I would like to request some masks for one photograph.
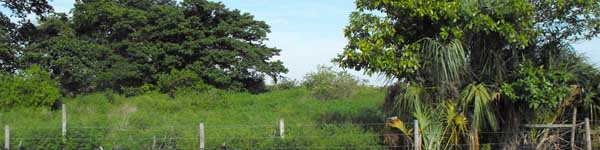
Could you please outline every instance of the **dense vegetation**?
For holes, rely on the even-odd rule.
[[[493,0],[483,1],[460,0],[456,1],[406,0],[356,0],[357,9],[350,17],[350,23],[345,30],[345,35],[350,40],[343,53],[334,59],[341,67],[361,70],[369,74],[381,74],[398,81],[390,90],[385,103],[387,117],[398,116],[398,120],[393,120],[400,130],[391,132],[403,132],[409,140],[412,136],[400,122],[415,119],[425,123],[419,127],[425,135],[423,145],[427,149],[452,149],[459,145],[468,144],[470,149],[479,149],[480,142],[509,143],[504,145],[494,145],[494,149],[514,149],[519,145],[531,143],[538,149],[548,149],[552,146],[560,145],[561,140],[547,140],[551,137],[567,138],[556,133],[548,134],[549,129],[539,130],[534,129],[531,134],[522,135],[516,134],[500,138],[494,135],[488,136],[479,133],[486,132],[503,132],[510,133],[520,130],[521,124],[537,124],[564,123],[571,119],[571,113],[579,108],[580,118],[589,117],[595,120],[600,106],[600,75],[597,68],[588,63],[571,48],[571,43],[597,36],[600,30],[600,2],[592,0],[566,1],[555,0],[509,1]],[[385,141],[390,145],[403,144],[415,144],[402,140]],[[519,138],[528,139],[523,141],[515,140]]]
[[[381,148],[385,146],[414,146],[412,130],[422,132],[423,149],[516,149],[525,145],[534,145],[538,149],[547,149],[562,144],[567,135],[550,129],[520,128],[525,124],[573,123],[570,117],[591,118],[593,126],[598,127],[600,105],[600,71],[572,48],[571,43],[596,37],[600,34],[600,2],[593,0],[356,0],[356,11],[350,15],[349,24],[344,30],[348,43],[343,52],[333,59],[340,67],[358,70],[370,75],[379,74],[395,82],[384,97],[383,89],[365,86],[361,80],[343,71],[337,73],[332,67],[320,67],[301,81],[282,78],[281,74],[288,72],[281,61],[273,59],[281,50],[264,45],[269,28],[265,22],[256,20],[250,14],[226,8],[223,4],[204,0],[78,0],[69,14],[55,13],[45,0],[5,0],[0,2],[11,14],[0,13],[0,121],[14,126],[13,135],[25,148],[120,148],[147,149],[151,146],[168,149],[193,148],[197,147],[196,126],[200,121],[207,124],[209,147],[215,148],[219,145],[248,148],[322,147],[355,148]],[[60,138],[58,107],[61,102],[69,105],[69,133],[64,141]],[[285,117],[288,127],[285,141],[275,138],[275,120]],[[418,120],[420,125],[416,129],[406,126],[409,120]],[[267,78],[275,80],[275,86],[264,85]],[[29,21],[27,15],[37,15],[37,20]],[[388,118],[386,126],[382,125],[384,118]],[[499,136],[484,133],[504,133]],[[158,143],[151,144],[155,136]]]
[[[54,79],[59,80],[63,93],[71,95],[110,89],[122,92],[136,93],[138,89],[146,84],[156,85],[160,75],[170,73],[174,70],[183,70],[196,74],[202,82],[217,88],[252,92],[257,93],[265,90],[264,80],[267,76],[276,79],[283,73],[287,72],[280,61],[270,59],[281,51],[263,44],[270,27],[264,21],[256,21],[252,15],[235,10],[226,9],[223,4],[201,0],[186,0],[178,4],[174,1],[136,1],[100,0],[98,1],[82,1],[75,4],[70,16],[59,13],[47,13],[35,24],[26,24],[13,28],[7,28],[13,24],[3,24],[6,30],[22,38],[6,41],[3,45],[1,68],[6,71],[16,72],[25,67],[36,64],[48,69]],[[19,7],[31,8],[46,7],[18,3]],[[41,3],[36,1],[31,4]]]
[[[312,91],[312,95],[321,100],[340,99],[351,97],[357,93],[357,89],[363,84],[361,80],[345,71],[340,71],[338,72],[334,71],[332,67],[319,66],[316,72],[310,73],[305,76],[305,81],[301,84]]]
[[[58,87],[58,83],[50,77],[49,73],[39,67],[34,65],[20,73],[11,75],[11,74],[0,73],[0,92],[1,96],[0,101],[0,111],[23,107],[40,108],[49,108],[54,105],[60,96],[60,91]]]
[[[66,145],[66,149],[96,149],[102,146],[106,149],[150,149],[153,145],[153,137],[156,137],[155,149],[198,149],[198,123],[205,122],[207,148],[216,149],[223,145],[235,149],[258,149],[295,148],[312,149],[351,148],[377,148],[382,146],[379,139],[383,127],[380,108],[385,94],[376,88],[363,88],[355,95],[349,98],[324,101],[309,96],[311,92],[304,88],[293,88],[286,90],[278,90],[263,94],[254,95],[247,93],[213,90],[203,93],[187,93],[177,95],[173,98],[166,94],[151,92],[138,96],[129,97],[111,92],[102,92],[66,99],[68,118],[67,143],[63,145],[61,134],[61,111],[52,111],[29,108],[12,109],[1,113],[0,122],[11,125],[11,146],[16,149],[20,143],[26,149],[60,149]],[[278,129],[277,122],[282,117],[285,121],[285,137],[282,141],[275,133]],[[4,135],[2,129],[0,134]]]
[[[343,71],[335,71],[328,67],[320,67],[319,71],[307,74],[303,82],[285,80],[269,87],[271,92],[256,95],[246,92],[239,92],[216,89],[194,81],[200,78],[191,71],[173,71],[168,74],[161,74],[156,88],[146,88],[136,96],[130,96],[109,91],[62,98],[62,103],[66,104],[67,116],[67,136],[63,138],[61,134],[61,111],[52,111],[49,107],[60,95],[57,82],[50,79],[50,75],[34,65],[33,67],[15,76],[5,75],[0,76],[4,84],[0,85],[0,90],[3,94],[3,109],[0,113],[0,123],[10,125],[11,147],[23,149],[96,149],[100,147],[107,149],[192,149],[198,148],[198,123],[205,123],[207,148],[214,149],[223,147],[230,148],[247,148],[260,149],[291,148],[319,149],[342,148],[356,148],[379,149],[385,147],[380,141],[383,126],[381,104],[385,95],[380,88],[366,86],[358,83],[358,78]],[[285,139],[278,137],[278,121],[281,117],[285,120]],[[341,92],[352,93],[352,95],[341,94],[323,99],[323,93]]]

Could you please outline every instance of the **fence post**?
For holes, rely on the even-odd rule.
[[[282,138],[280,139],[284,139],[284,120],[282,117],[279,121],[279,136]]]
[[[62,104],[62,132],[63,140],[66,136],[67,129],[67,117],[66,104]]]
[[[591,138],[589,118],[586,117],[585,120],[585,130],[586,146],[586,150],[592,150]]]
[[[63,148],[62,148],[63,150],[66,149],[66,140],[67,124],[67,111],[66,104],[63,103],[62,106],[62,121],[61,119],[62,125],[62,131],[61,129],[62,135],[62,140]]]
[[[205,148],[205,140],[204,129],[204,125],[205,124],[201,123],[199,125],[199,150],[204,150]]]
[[[10,132],[9,125],[5,125],[5,135],[4,140],[5,138],[4,145],[5,143],[4,148],[7,150],[11,149],[10,148]]]
[[[571,136],[570,143],[571,141],[570,145],[572,150],[576,149],[575,141],[577,126],[576,115],[577,117],[577,109],[576,106],[573,110],[572,121],[572,125],[573,123],[571,130]]]
[[[421,148],[421,138],[419,130],[419,125],[418,120],[415,119],[414,122],[414,128],[413,126],[414,134],[414,150],[420,150]]]
[[[152,148],[153,150],[157,148],[155,147],[156,145],[156,136],[153,136]]]

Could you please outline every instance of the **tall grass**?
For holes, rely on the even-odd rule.
[[[51,149],[65,147],[72,149],[76,148],[91,149],[101,146],[107,149],[148,149],[153,147],[167,149],[194,149],[198,147],[198,123],[205,122],[207,148],[217,148],[224,144],[230,148],[254,148],[263,149],[299,147],[304,148],[351,147],[365,149],[378,149],[370,146],[380,146],[379,129],[383,128],[381,122],[383,118],[380,108],[384,95],[383,91],[370,88],[365,88],[351,98],[327,101],[321,101],[310,96],[310,92],[303,88],[285,89],[257,95],[220,91],[215,90],[203,93],[187,93],[177,95],[173,98],[168,95],[157,93],[148,93],[133,97],[126,97],[108,92],[102,92],[63,100],[67,103],[68,119],[68,130],[66,142],[62,141],[60,130],[60,111],[52,111],[44,109],[16,109],[2,112],[0,122],[11,126],[11,146],[16,147],[20,144],[27,149],[47,148]],[[285,139],[281,139],[276,136],[278,118],[284,118],[286,125]]]

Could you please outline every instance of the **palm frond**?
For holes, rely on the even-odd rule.
[[[399,111],[401,112],[411,112],[419,107],[420,107],[421,103],[424,99],[423,96],[424,88],[419,86],[413,85],[404,85],[405,89],[404,94],[403,92],[401,96],[399,96],[397,101],[396,102],[396,108],[401,110]]]
[[[454,102],[451,101],[444,103],[445,110],[446,110],[445,114],[446,118],[446,126],[444,130],[444,133],[449,135],[448,136],[444,149],[450,149],[450,143],[455,144],[453,145],[459,144],[461,136],[465,135],[467,134],[467,130],[468,122],[466,118],[463,113],[459,113],[456,108],[457,106],[458,105]]]
[[[401,133],[407,135],[407,136],[411,136],[413,130],[407,127],[405,123],[401,120],[396,117],[391,119],[389,124],[386,124],[389,126],[397,129],[400,130]]]
[[[462,43],[458,40],[453,40],[446,44],[437,41],[429,38],[425,38],[422,42],[422,51],[427,59],[425,64],[423,68],[432,76],[437,83],[444,83],[450,81],[459,81],[461,76],[465,70],[466,58],[466,53],[463,48]]]
[[[443,132],[444,128],[442,123],[441,115],[436,115],[443,113],[438,109],[431,107],[419,105],[417,106],[413,114],[419,123],[419,129],[413,129],[418,130],[422,132],[423,145],[425,149],[441,149],[442,144],[445,138],[445,133]]]
[[[472,104],[473,106],[473,127],[476,128],[481,129],[485,124],[494,130],[498,129],[493,107],[491,105],[492,98],[486,87],[482,84],[470,84],[465,88],[461,94],[461,104],[464,108],[464,110],[467,110],[467,107]]]

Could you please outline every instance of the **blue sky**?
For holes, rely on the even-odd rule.
[[[215,1],[220,1],[230,8],[236,9],[253,14],[256,19],[266,21],[271,27],[272,32],[268,35],[269,41],[266,41],[268,45],[282,49],[282,55],[276,58],[283,61],[285,65],[290,71],[286,76],[296,79],[301,79],[307,73],[315,70],[318,65],[328,65],[333,66],[331,59],[341,52],[347,41],[343,35],[343,29],[348,22],[348,16],[355,8],[353,0],[212,0]],[[598,66],[600,63],[600,38],[596,38],[590,41],[585,41],[574,43],[575,49],[587,56],[590,61]],[[59,12],[68,12],[73,6],[74,0],[55,0],[49,3]],[[364,75],[360,72],[350,71],[352,73],[370,81],[370,84],[381,85],[385,80],[378,77],[369,77]]]

